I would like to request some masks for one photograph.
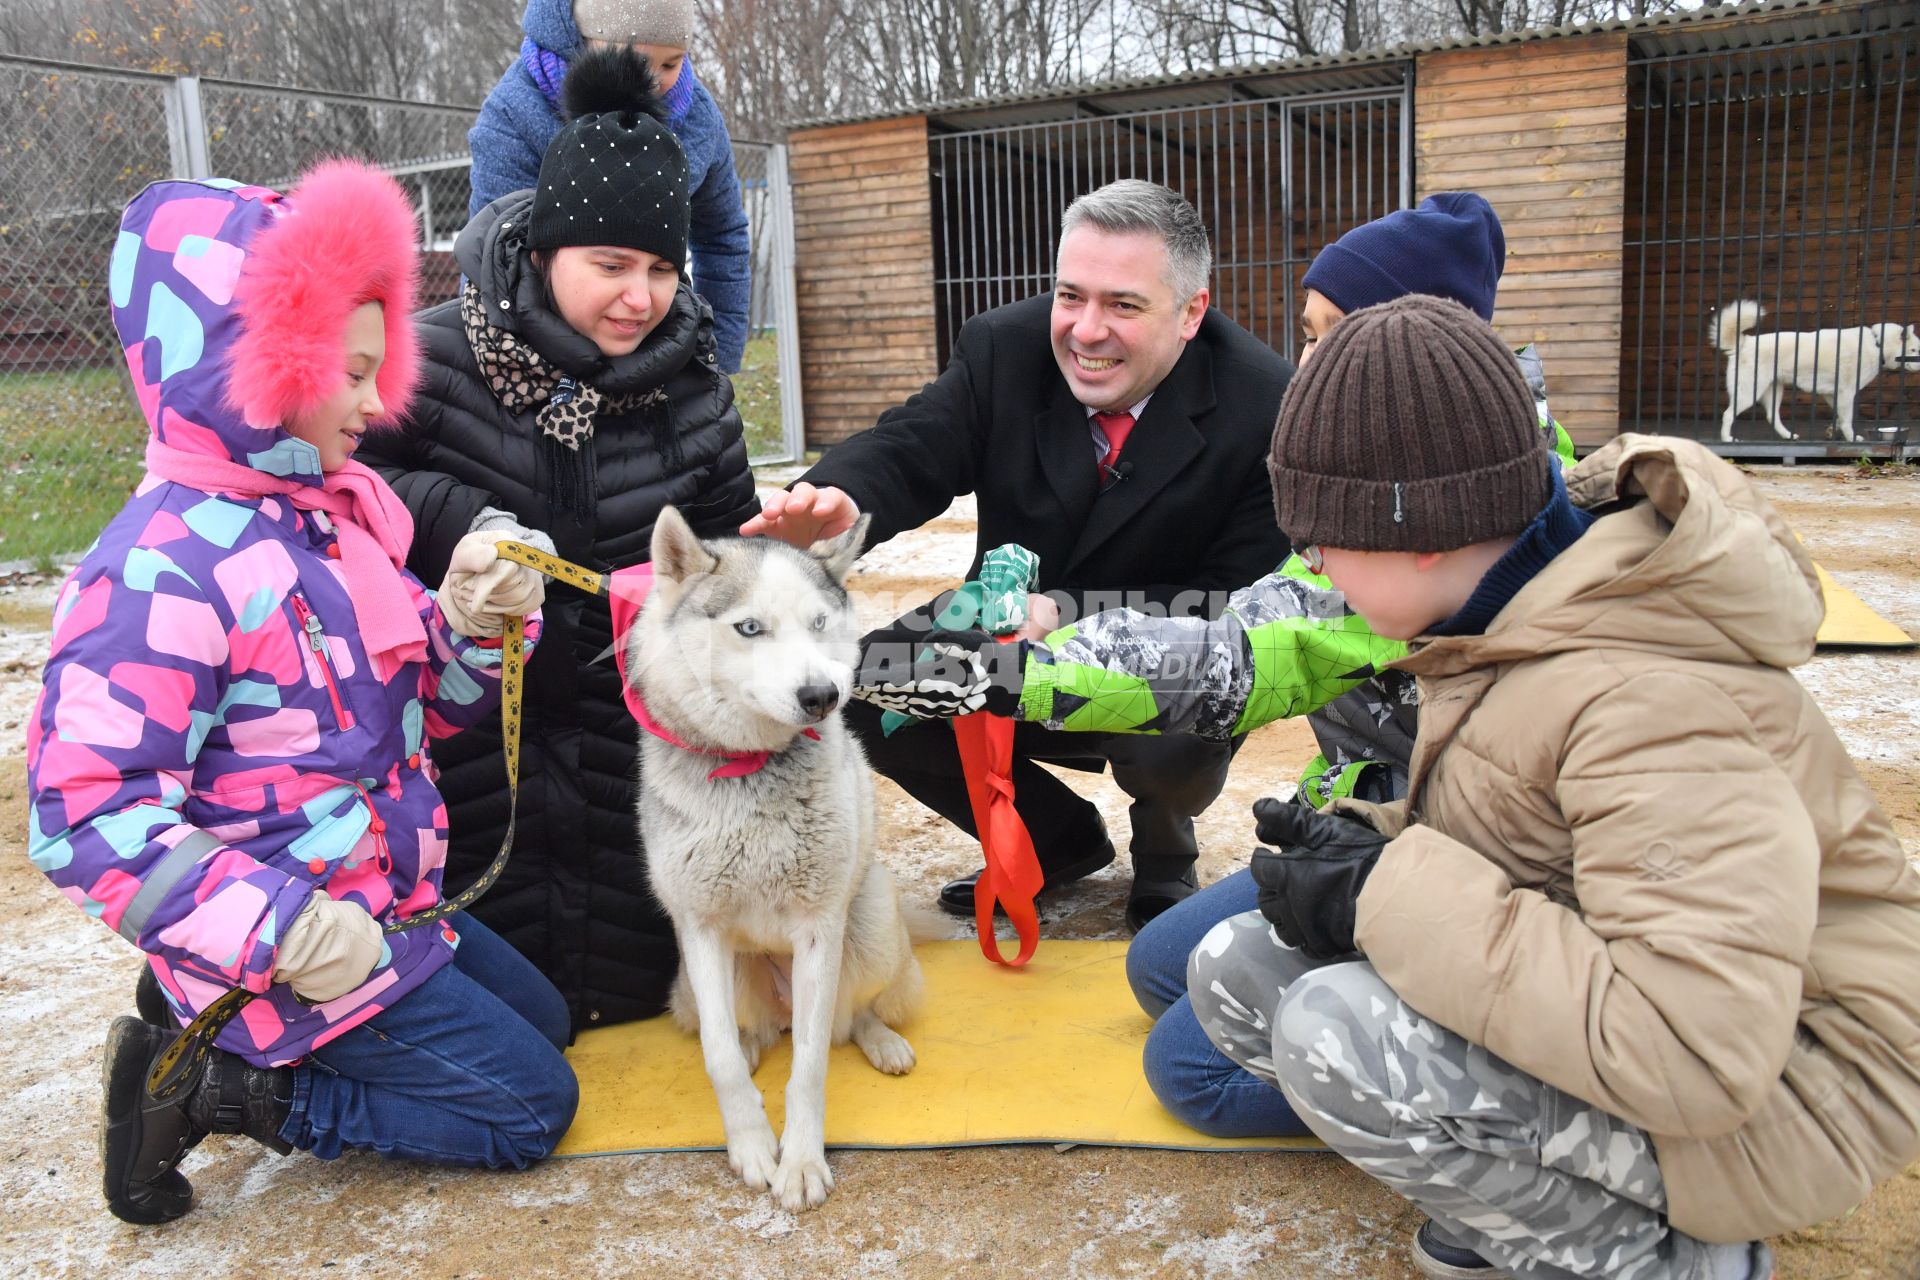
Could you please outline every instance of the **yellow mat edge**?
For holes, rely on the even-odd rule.
[[[1826,615],[1816,637],[1816,646],[1822,648],[1873,649],[1904,649],[1920,647],[1920,643],[1898,626],[1882,616],[1850,589],[1840,584],[1824,566],[1816,563],[1815,567],[1826,604]],[[1851,619],[1849,627],[1860,627],[1861,631],[1846,638],[1832,638],[1838,629],[1835,622],[1836,602],[1850,613],[1855,610],[1865,614],[1868,620]]]
[[[1041,1138],[969,1140],[908,1143],[825,1143],[829,1151],[905,1151],[995,1147],[1084,1147],[1181,1152],[1230,1153],[1269,1153],[1278,1152],[1323,1153],[1330,1151],[1319,1139],[1304,1137],[1264,1139],[1228,1139],[1204,1140],[1191,1144],[1129,1142],[1097,1139]],[[725,1152],[724,1145],[643,1147],[553,1153],[548,1159],[563,1160],[598,1158],[602,1156]]]

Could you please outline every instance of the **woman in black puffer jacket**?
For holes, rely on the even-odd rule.
[[[440,581],[455,542],[474,529],[552,546],[560,557],[602,571],[646,560],[654,521],[664,505],[677,506],[703,536],[733,534],[758,508],[730,381],[718,371],[710,310],[685,284],[688,201],[685,158],[658,114],[644,59],[619,47],[577,59],[566,85],[570,122],[548,147],[537,189],[505,196],[480,212],[460,236],[454,251],[467,281],[462,297],[419,315],[427,375],[404,430],[367,437],[361,456],[382,472],[409,507],[418,527],[409,567],[428,581]],[[679,962],[670,924],[647,890],[633,809],[639,780],[636,728],[622,700],[607,602],[555,581],[547,586],[544,634],[528,665],[516,844],[505,874],[472,911],[532,960],[569,1000],[576,1030],[661,1012]],[[488,863],[504,837],[508,806],[498,716],[434,747],[451,828],[448,888],[462,887]]]

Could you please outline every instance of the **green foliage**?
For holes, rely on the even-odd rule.
[[[125,501],[142,474],[146,429],[122,372],[118,368],[0,376],[0,560],[27,560],[39,564],[84,550]]]
[[[757,457],[781,454],[784,450],[781,421],[781,405],[776,338],[771,332],[749,341],[745,350],[740,372],[734,376],[735,403],[743,422],[749,457]]]
[[[120,369],[95,369],[57,373],[0,375],[0,559],[50,563],[52,558],[82,552],[125,501],[142,475],[146,428]],[[775,338],[770,334],[751,341],[734,384],[750,456],[776,455],[783,449]]]
[[[1908,478],[1920,475],[1920,464],[1904,461],[1879,459],[1863,455],[1854,458],[1854,473],[1857,478],[1873,479]]]

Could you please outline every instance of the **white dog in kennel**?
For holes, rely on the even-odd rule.
[[[1721,424],[1720,441],[1731,441],[1735,415],[1764,398],[1771,423],[1781,439],[1795,438],[1780,418],[1780,405],[1784,391],[1790,387],[1832,400],[1837,428],[1847,441],[1855,440],[1853,421],[1856,398],[1883,371],[1920,366],[1920,330],[1892,323],[1757,335],[1747,332],[1767,313],[1758,302],[1741,299],[1718,312],[1713,323],[1713,344],[1727,355],[1728,405]]]

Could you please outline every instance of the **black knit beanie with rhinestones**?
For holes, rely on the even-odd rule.
[[[671,262],[685,273],[691,198],[685,153],[665,122],[666,113],[646,57],[624,45],[586,50],[572,61],[562,87],[562,103],[569,120],[545,150],[535,191],[527,243],[532,250],[545,251],[574,246],[617,246],[644,251]]]
[[[1268,458],[1279,525],[1297,546],[1313,544],[1350,550],[1438,552],[1518,534],[1543,510],[1553,492],[1553,466],[1534,401],[1517,361],[1486,322],[1456,301],[1414,294],[1354,312],[1341,320],[1291,381],[1280,407]]]

